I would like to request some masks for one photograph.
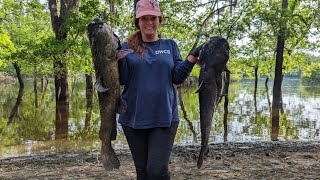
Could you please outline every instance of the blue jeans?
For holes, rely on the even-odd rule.
[[[133,158],[136,170],[137,176],[137,180],[170,180],[170,176],[168,168],[169,160],[172,148],[179,123],[177,122],[173,122],[170,127],[164,127],[145,129],[135,129],[126,126],[122,126],[125,135],[130,148],[131,153]]]

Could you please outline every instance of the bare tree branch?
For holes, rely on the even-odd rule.
[[[215,13],[223,9],[233,5],[234,4],[230,4],[228,5],[222,6],[221,8],[217,8],[217,9],[211,12],[210,13],[205,19],[202,23],[198,32],[197,35],[195,42],[189,53],[191,52],[191,50],[197,47],[199,40],[202,34],[203,29],[208,22],[213,16]],[[215,3],[213,6],[213,8],[216,6],[219,1],[220,0],[215,0],[216,5]]]

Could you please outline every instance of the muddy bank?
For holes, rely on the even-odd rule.
[[[192,179],[296,179],[320,179],[320,142],[254,142],[250,143],[225,143],[211,144],[209,154],[200,170],[196,166],[196,161],[200,146],[175,146],[171,157],[170,168],[173,180]],[[120,169],[107,172],[103,169],[100,159],[99,151],[81,152],[68,152],[56,154],[47,154],[0,159],[0,179],[97,179],[116,180],[135,179],[135,171],[129,150],[125,149],[116,151],[121,163]]]

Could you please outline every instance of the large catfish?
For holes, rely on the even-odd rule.
[[[112,147],[111,140],[115,140],[116,136],[116,114],[119,110],[119,106],[122,107],[126,107],[123,103],[120,98],[120,90],[118,66],[117,57],[120,54],[118,50],[118,42],[113,33],[111,28],[105,23],[100,19],[94,19],[88,26],[88,35],[90,42],[95,74],[97,81],[94,88],[98,90],[98,94],[100,113],[101,123],[100,127],[99,136],[102,142],[101,151],[102,161],[103,165],[106,170],[118,169],[120,167],[120,163],[113,148]]]
[[[203,163],[204,156],[208,154],[209,149],[208,144],[210,132],[212,124],[212,119],[218,102],[221,96],[222,82],[222,72],[225,70],[227,62],[229,58],[229,45],[226,39],[218,36],[214,36],[216,37],[211,37],[209,42],[205,43],[202,48],[199,59],[200,59],[201,67],[199,79],[199,88],[197,92],[199,93],[200,115],[201,141],[201,148],[197,163],[197,167],[200,168]]]

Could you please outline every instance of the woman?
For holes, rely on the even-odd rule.
[[[196,50],[183,61],[176,43],[170,39],[159,39],[157,32],[158,28],[162,21],[161,14],[158,3],[154,0],[139,0],[136,6],[136,13],[135,24],[138,30],[128,38],[127,42],[122,45],[123,50],[129,48],[134,50],[134,53],[128,55],[119,61],[120,84],[125,86],[121,96],[127,103],[127,111],[119,116],[119,123],[121,124],[132,154],[136,170],[138,180],[143,179],[155,180],[159,179],[163,180],[170,179],[168,168],[169,160],[179,122],[178,112],[177,97],[173,84],[181,84],[189,75],[195,63],[200,50]]]

